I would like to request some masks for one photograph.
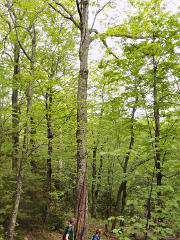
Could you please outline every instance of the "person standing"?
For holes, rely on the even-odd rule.
[[[102,230],[101,229],[97,229],[96,232],[96,234],[90,239],[93,240],[100,240],[100,239],[102,235]]]
[[[69,224],[66,228],[63,235],[63,240],[73,240],[73,226],[75,225],[76,221],[76,219],[75,218],[71,218],[69,221]]]

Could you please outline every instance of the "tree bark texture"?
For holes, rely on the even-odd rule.
[[[47,191],[50,192],[51,192],[51,181],[52,169],[51,165],[52,161],[52,152],[53,154],[52,141],[53,137],[52,128],[51,123],[52,125],[52,93],[52,89],[51,87],[47,89],[46,98],[46,113],[47,129],[48,147],[48,151],[47,168]]]
[[[12,88],[12,169],[15,170],[16,174],[18,171],[18,162],[19,156],[18,158],[19,152],[19,132],[18,128],[19,124],[19,114],[18,95],[18,82],[19,76],[18,76],[20,71],[19,64],[20,53],[20,49],[19,45],[15,43],[14,46],[14,70]]]
[[[160,145],[160,123],[159,106],[158,97],[157,80],[157,65],[155,61],[155,57],[153,57],[153,61],[154,79],[154,86],[153,90],[154,102],[154,110],[155,128],[155,163],[157,172],[156,174],[157,186],[161,186],[162,185],[162,181],[161,164],[160,148],[159,143]]]
[[[32,80],[30,80],[29,84],[29,88],[27,94],[27,101],[32,101],[32,97],[33,83],[33,79],[35,68],[35,64],[36,46],[36,32],[34,24],[32,27],[32,32],[30,33],[32,45],[31,53],[30,60],[31,58],[30,64]],[[37,165],[37,164],[35,160],[34,154],[35,146],[35,142],[34,137],[36,133],[36,128],[31,110],[28,112],[30,112],[29,116],[30,122],[30,135],[31,133],[30,144],[31,158],[30,162],[32,167],[32,172],[36,173]],[[31,108],[31,105],[30,106]]]
[[[93,155],[92,170],[92,214],[91,212],[92,217],[96,218],[96,205],[97,201],[96,190],[96,160],[97,150],[97,146],[95,145],[93,149]]]
[[[77,183],[77,187],[76,210],[76,221],[77,219],[75,230],[75,240],[88,240],[88,173],[87,162],[88,158],[87,149],[87,92],[88,70],[88,54],[89,50],[90,38],[88,27],[88,15],[89,1],[87,0],[85,1],[81,1],[80,5],[80,12],[81,10],[80,19],[80,30],[81,36],[79,52],[80,67],[78,84],[77,107],[77,178],[78,176]]]
[[[52,128],[51,123],[52,125],[52,98],[52,87],[48,87],[47,89],[46,96],[46,112],[47,130],[48,148],[47,168],[47,195],[48,193],[47,200],[47,205],[46,210],[45,223],[47,223],[48,222],[50,202],[49,201],[49,193],[51,192],[52,172],[52,158],[53,148],[52,143],[53,137]]]

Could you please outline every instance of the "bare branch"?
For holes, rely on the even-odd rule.
[[[124,37],[132,39],[146,39],[150,37],[146,36],[135,36],[128,34],[112,34],[109,36],[114,37]]]
[[[91,31],[93,29],[96,19],[99,13],[104,10],[105,7],[110,3],[111,3],[111,0],[109,0],[106,4],[102,5],[104,6],[98,10],[95,15],[94,18],[91,28]]]
[[[151,160],[151,158],[147,158],[146,160],[143,160],[136,164],[134,164],[134,165],[130,170],[129,172],[131,173],[136,170],[136,168],[147,162]]]
[[[68,15],[67,17],[62,11],[61,11],[55,7],[49,2],[48,3],[49,7],[50,6],[63,17],[66,19],[71,20],[74,24],[76,27],[80,29],[80,26],[79,25],[75,20],[73,16],[70,12],[64,5],[60,3],[55,0],[53,0],[56,4],[60,6]]]
[[[80,7],[79,2],[80,1],[76,0],[76,4],[79,15],[80,19],[80,23],[82,20],[82,13]]]
[[[148,39],[151,37],[147,36],[136,36],[128,34],[108,34],[106,33],[106,37],[124,37],[132,39]],[[93,32],[97,34],[98,31],[95,29],[91,28],[90,33],[94,33]],[[101,36],[105,34],[105,33],[101,33],[101,34],[98,35]],[[117,25],[115,28],[118,27]]]
[[[177,103],[166,101],[167,102],[162,102],[160,103],[167,104],[168,104],[180,106],[180,104],[178,103]]]
[[[116,59],[119,59],[117,55],[114,53],[112,51],[109,47],[105,39],[102,39],[100,38],[103,44],[107,49],[109,53],[109,54],[113,55]],[[98,36],[99,35],[98,31],[96,29],[92,29],[91,32],[95,32]],[[95,39],[91,38],[90,43]]]

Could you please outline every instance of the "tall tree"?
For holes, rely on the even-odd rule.
[[[32,82],[34,74],[35,69],[35,65],[36,43],[36,31],[34,23],[30,25],[29,29],[28,30],[31,41],[31,54],[29,55],[25,48],[23,46],[19,35],[18,28],[18,21],[19,21],[18,17],[16,13],[16,8],[15,8],[13,3],[8,0],[7,1],[7,6],[10,17],[14,26],[17,39],[19,46],[22,50],[25,55],[30,62],[31,78],[29,82],[26,94],[27,102],[27,118],[24,130],[24,135],[23,146],[22,155],[20,163],[19,172],[16,191],[13,206],[12,213],[9,226],[8,233],[8,240],[12,240],[13,238],[16,221],[19,205],[21,194],[22,184],[23,180],[25,163],[27,158],[28,152],[28,136],[30,129],[29,125],[31,121],[31,116],[32,96],[33,82]]]
[[[12,154],[12,168],[16,170],[17,173],[18,167],[18,162],[19,156],[18,158],[19,152],[19,132],[18,128],[19,122],[19,112],[18,93],[19,90],[18,87],[18,82],[20,70],[19,63],[20,52],[20,48],[18,43],[14,43],[14,73],[13,78],[12,101],[12,143],[13,147]]]
[[[74,14],[67,7],[72,8],[71,3],[67,4],[67,6],[64,4],[55,0],[54,3],[48,2],[51,7],[56,11],[63,17],[71,21],[80,31],[80,35],[79,58],[80,64],[78,85],[77,102],[77,158],[77,184],[76,207],[76,218],[77,220],[75,230],[75,239],[87,239],[88,227],[88,173],[87,162],[88,158],[87,149],[87,92],[88,70],[88,60],[89,48],[91,41],[90,35],[93,31],[93,27],[98,13],[102,11],[106,5],[102,7],[103,8],[96,13],[91,29],[88,28],[89,12],[89,0],[82,1],[76,0],[76,9],[75,14],[78,13],[79,17],[79,22],[75,21]]]

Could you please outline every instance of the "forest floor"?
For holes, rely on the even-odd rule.
[[[108,221],[104,222],[102,220],[96,219],[98,220],[92,219],[88,219],[90,220],[88,226],[89,231],[88,232],[88,239],[89,239],[94,235],[96,230],[98,229],[102,229],[103,233],[102,240],[115,240],[116,238],[114,234],[110,232],[106,233],[105,230],[105,225],[107,222]],[[38,230],[31,232],[22,240],[62,240],[62,234],[58,233],[60,232],[41,230]],[[180,231],[177,238],[175,238],[171,236],[167,237],[166,240],[180,240]],[[142,238],[140,239],[145,239],[143,238]],[[132,240],[134,239],[133,237]],[[139,238],[138,240],[140,240]]]

